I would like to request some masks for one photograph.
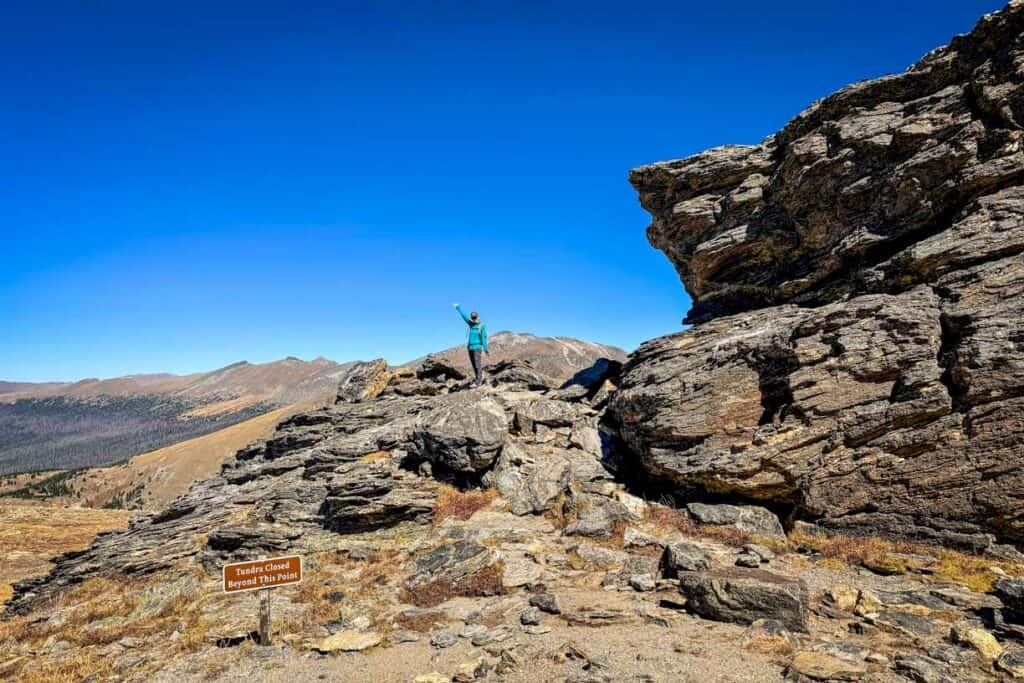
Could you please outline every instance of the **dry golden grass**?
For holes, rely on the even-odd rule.
[[[55,622],[36,622],[35,615],[16,617],[0,622],[0,642],[11,641],[28,648],[40,648],[51,636],[67,641],[76,646],[69,657],[27,658],[16,663],[10,672],[18,681],[72,681],[76,683],[89,675],[98,674],[98,680],[105,680],[111,665],[109,658],[102,654],[99,647],[131,634],[120,628],[114,633],[102,628],[88,628],[98,621],[113,616],[130,613],[135,604],[130,597],[131,583],[98,577],[75,587],[52,599],[40,611],[59,610],[62,619]]]
[[[292,597],[293,601],[308,605],[310,609],[307,613],[305,621],[312,623],[323,623],[333,617],[338,608],[326,597],[330,593],[337,590],[337,586],[324,585],[323,581],[307,575]],[[301,630],[306,625],[304,623],[296,627]]]
[[[318,553],[308,565],[303,583],[293,589],[289,597],[292,602],[304,605],[305,609],[300,616],[281,621],[280,632],[285,635],[308,633],[329,621],[337,619],[350,611],[368,614],[375,620],[375,629],[384,634],[387,630],[387,621],[378,619],[386,604],[367,605],[360,597],[372,594],[386,584],[394,584],[401,574],[401,561],[404,553],[398,550],[386,550],[374,553],[365,560],[354,561],[341,552]],[[341,591],[345,596],[340,599],[331,600],[331,594]],[[344,584],[327,580],[343,577]]]
[[[180,624],[185,626],[183,637],[176,641],[161,637],[157,645],[167,657],[208,646],[205,638],[210,625],[204,622],[200,601],[194,593],[184,591],[171,595],[156,612],[134,614],[133,610],[139,605],[141,591],[152,579],[120,576],[104,576],[91,579],[50,598],[30,615],[14,617],[0,623],[0,642],[15,642],[21,653],[28,653],[43,647],[49,639],[65,640],[74,646],[66,653],[41,657],[26,656],[16,661],[5,673],[20,681],[79,681],[92,674],[97,674],[97,680],[107,680],[113,661],[105,649],[108,644],[129,636],[143,639],[153,636],[169,636]],[[56,619],[40,620],[40,615],[56,615]],[[158,657],[151,666],[160,666]]]
[[[875,537],[854,537],[841,535],[811,534],[795,531],[790,534],[791,542],[820,553],[823,559],[818,564],[830,567],[846,565],[862,566],[883,571],[901,573],[927,566],[929,570],[928,579],[939,581],[953,581],[961,583],[976,591],[984,592],[991,591],[993,582],[1000,576],[991,569],[998,568],[1012,576],[1024,576],[1024,563],[1007,561],[960,552],[940,547],[902,541],[888,540]],[[919,564],[913,555],[928,556],[938,559],[937,563]]]
[[[475,513],[487,507],[498,498],[498,492],[494,489],[489,489],[482,491],[462,491],[452,486],[445,484],[439,488],[434,510],[434,524],[439,524],[449,518],[467,520]]]
[[[10,597],[10,584],[28,577],[46,573],[50,567],[50,558],[61,553],[86,547],[98,532],[126,528],[130,513],[126,511],[65,507],[54,503],[19,499],[0,499],[0,587],[0,606]]]
[[[180,414],[179,419],[183,420],[192,419],[198,417],[212,416],[239,411],[259,403],[267,398],[266,396],[254,395],[246,395],[234,399],[226,400],[204,405],[187,412]]]
[[[819,553],[826,559],[838,560],[849,565],[875,567],[882,569],[890,569],[896,572],[906,571],[907,567],[904,558],[894,557],[893,553],[908,554],[920,552],[927,554],[927,549],[906,542],[885,540],[877,537],[854,537],[839,535],[809,534],[795,531],[789,536],[794,543]]]
[[[102,656],[97,653],[86,653],[82,652],[57,661],[48,661],[31,662],[27,665],[20,668],[16,679],[20,683],[80,683],[87,678],[98,681],[108,680],[112,673],[111,669],[112,665],[111,658]]]
[[[363,455],[359,460],[366,463],[378,462],[386,460],[390,458],[392,452],[385,450],[377,450]]]

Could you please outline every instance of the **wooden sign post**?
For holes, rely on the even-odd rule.
[[[302,581],[302,560],[300,555],[273,558],[262,558],[258,560],[226,564],[222,569],[222,588],[225,593],[247,592],[256,590],[260,591],[259,600],[259,644],[270,645],[270,588],[296,584]]]

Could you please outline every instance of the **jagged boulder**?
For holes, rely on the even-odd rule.
[[[680,591],[687,599],[687,609],[703,617],[714,620],[739,623],[748,625],[760,619],[774,619],[790,630],[807,631],[807,588],[800,580],[757,569],[725,569],[703,572],[684,572],[679,575]]]
[[[1015,64],[1024,50],[1024,8],[1013,2],[1004,11],[984,17],[971,32],[932,52],[904,73],[853,84],[817,102],[793,119],[783,130],[756,146],[734,145],[713,149],[689,158],[636,168],[629,177],[653,219],[648,231],[649,241],[668,255],[694,299],[690,322],[786,302],[823,303],[857,291],[859,287],[902,287],[941,275],[943,268],[995,260],[1020,251],[1016,208],[1007,214],[1008,225],[984,216],[971,230],[956,226],[982,208],[982,200],[1019,185],[1024,152],[1020,149],[1023,94]]]
[[[378,359],[373,361],[353,363],[344,373],[339,382],[336,397],[336,403],[357,402],[372,399],[381,393],[387,385],[390,378],[386,361]]]
[[[580,410],[575,404],[569,402],[544,398],[535,398],[516,406],[514,410],[514,427],[521,435],[528,435],[534,433],[538,424],[547,427],[571,427],[575,421],[579,418]]]
[[[415,371],[416,379],[437,381],[443,383],[450,379],[457,381],[461,381],[467,379],[467,375],[458,367],[441,357],[429,356],[423,360]]]
[[[534,368],[529,361],[521,359],[511,359],[498,362],[487,370],[487,382],[494,386],[503,386],[516,387],[531,390],[545,390],[557,385],[557,379],[543,374]]]
[[[478,596],[495,595],[504,592],[502,577],[504,567],[499,552],[472,541],[460,540],[453,543],[441,545],[418,557],[413,563],[410,575],[406,582],[406,599],[420,607],[432,607],[458,595],[473,595]]]
[[[689,503],[686,510],[694,520],[701,524],[720,526],[730,526],[753,535],[766,536],[784,536],[785,532],[777,516],[765,508],[747,505],[743,506],[721,504],[715,505],[699,503]]]
[[[493,487],[509,502],[511,513],[519,515],[548,511],[568,487],[572,471],[572,464],[562,451],[544,446],[534,446],[511,443],[504,447],[494,466],[483,478],[483,484]]]
[[[666,544],[660,563],[662,574],[668,578],[675,578],[685,572],[694,572],[711,569],[711,562],[707,552],[694,544],[682,542]]]
[[[509,423],[504,410],[494,399],[481,395],[477,392],[464,391],[439,398],[434,407],[422,416],[418,429],[413,437],[422,457],[453,471],[467,473],[480,472],[492,465],[508,436]]]
[[[432,517],[436,484],[421,479],[402,467],[402,452],[412,448],[419,419],[437,404],[431,397],[391,397],[352,402],[342,401],[328,408],[297,414],[281,423],[272,437],[241,451],[238,458],[225,464],[220,475],[194,484],[187,493],[156,514],[135,517],[127,530],[98,536],[88,548],[56,558],[50,575],[29,579],[15,586],[15,596],[6,608],[12,613],[21,613],[57,591],[96,576],[113,573],[150,574],[197,562],[212,571],[225,562],[277,553],[313,551],[337,540],[339,530],[372,529],[404,522],[427,524]]]
[[[424,481],[411,472],[395,468],[388,462],[358,462],[340,466],[335,470],[328,483],[322,510],[326,527],[342,533],[355,533],[390,527],[405,521],[425,522],[431,520],[436,499],[437,487],[433,481]]]
[[[816,103],[761,145],[721,147],[686,159],[635,169],[630,177],[652,219],[647,236],[674,264],[694,303],[687,321],[698,324],[684,332],[646,342],[629,359],[608,411],[633,459],[654,478],[674,485],[685,500],[709,493],[778,502],[825,528],[896,535],[978,551],[991,547],[994,536],[1024,542],[1024,303],[1024,145],[1022,82],[1012,66],[1024,58],[1024,4],[1018,2],[981,20],[973,31],[932,52],[905,73],[852,85]]]
[[[210,532],[206,546],[212,550],[221,551],[230,557],[245,558],[271,554],[287,549],[294,540],[299,536],[298,532],[267,527],[246,527],[224,526]]]
[[[564,533],[571,536],[606,537],[614,533],[616,525],[631,519],[631,512],[622,501],[609,498],[603,495],[584,492],[574,496],[568,504],[568,511],[571,517],[576,517],[564,528]]]

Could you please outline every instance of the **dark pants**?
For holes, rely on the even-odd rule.
[[[475,384],[478,385],[482,383],[482,349],[469,349],[468,351],[470,359],[475,375]]]

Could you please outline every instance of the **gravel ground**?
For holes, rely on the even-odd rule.
[[[743,630],[740,626],[716,624],[682,615],[668,628],[644,623],[598,627],[573,627],[546,615],[544,622],[552,632],[538,636],[520,635],[517,653],[521,663],[510,674],[490,674],[486,680],[510,683],[536,683],[568,680],[589,681],[645,681],[689,683],[735,682],[764,683],[784,680],[781,667],[760,654],[740,650],[736,647]],[[472,646],[466,639],[443,651],[430,646],[426,636],[420,642],[314,659],[284,647],[269,653],[257,653],[253,647],[228,655],[236,660],[227,671],[212,680],[222,683],[246,682],[287,683],[324,680],[351,683],[408,683],[419,675],[432,672],[453,676],[460,664],[483,654],[483,649]],[[585,671],[580,661],[556,661],[553,655],[568,641],[602,664]],[[197,677],[196,662],[182,662],[165,670],[156,683],[177,683]]]

